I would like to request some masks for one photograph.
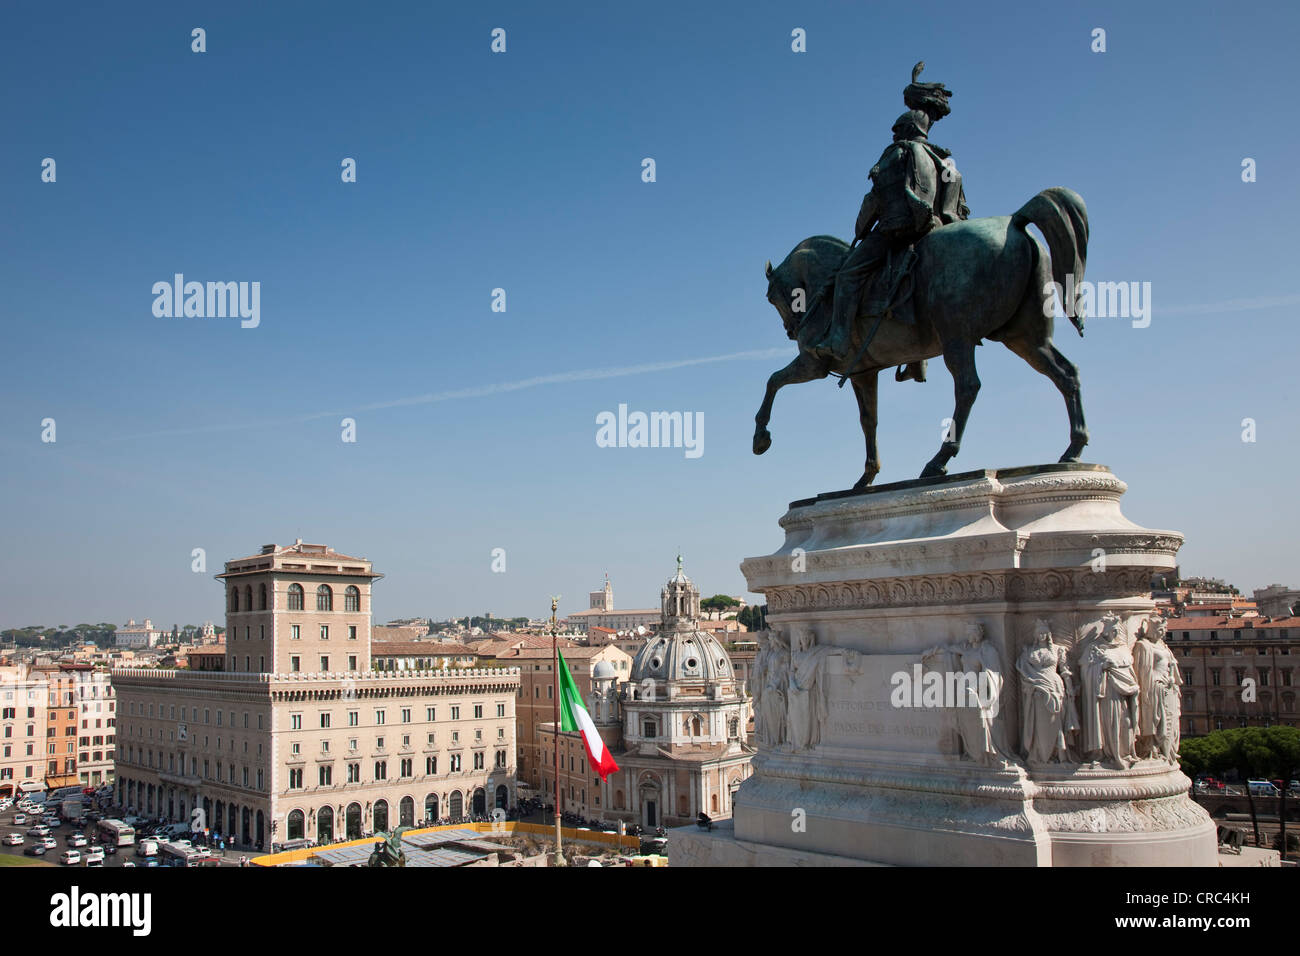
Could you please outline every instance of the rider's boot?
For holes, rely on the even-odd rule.
[[[895,379],[900,382],[908,380],[914,380],[918,382],[926,382],[926,360],[920,360],[908,364],[896,370],[895,375]]]

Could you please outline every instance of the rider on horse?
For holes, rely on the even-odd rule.
[[[854,230],[857,241],[833,279],[832,315],[827,332],[816,351],[827,356],[843,356],[848,350],[865,286],[892,253],[903,251],[938,226],[969,218],[960,176],[947,149],[928,143],[930,125],[950,112],[948,100],[952,93],[940,83],[917,83],[925,63],[918,63],[912,73],[912,83],[904,90],[904,100],[909,109],[893,124],[893,141],[869,173],[873,188],[864,198]],[[925,362],[911,362],[895,376],[899,380],[925,381]],[[883,300],[877,307],[887,309],[891,303]]]

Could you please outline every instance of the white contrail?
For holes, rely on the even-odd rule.
[[[1300,304],[1300,293],[1291,295],[1231,300],[1225,302],[1166,307],[1160,307],[1158,314],[1199,314],[1223,312],[1233,312]]]
[[[353,411],[370,411],[487,396],[548,385],[615,378],[667,371],[704,364],[743,360],[785,358],[791,357],[791,348],[774,348],[615,367],[575,370],[517,380],[423,394],[357,406]],[[189,428],[162,430],[104,439],[113,441],[230,431],[299,424],[350,413],[330,411],[279,419],[250,422],[216,424]]]

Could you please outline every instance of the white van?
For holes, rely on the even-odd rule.
[[[159,845],[157,841],[152,839],[144,839],[139,841],[136,845],[135,855],[138,857],[156,857],[159,851],[158,849]]]
[[[1248,780],[1248,785],[1250,789],[1250,793],[1255,796],[1280,796],[1281,792],[1272,782],[1265,780]]]

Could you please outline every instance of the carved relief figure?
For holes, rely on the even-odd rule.
[[[1167,625],[1163,617],[1145,620],[1133,649],[1136,674],[1140,685],[1137,752],[1144,757],[1160,757],[1176,765],[1180,740],[1181,694],[1182,674],[1174,654],[1164,641]]]
[[[1074,700],[1073,676],[1068,666],[1066,648],[1053,643],[1050,622],[1041,619],[1036,621],[1033,641],[1023,649],[1017,662],[1021,691],[1021,751],[1031,763],[1061,762],[1070,760],[1070,738],[1080,728]]]
[[[788,680],[788,739],[795,750],[811,749],[819,744],[821,731],[827,716],[826,690],[824,676],[824,661],[829,655],[840,652],[840,648],[827,645],[817,645],[815,634],[810,626],[797,625],[792,628]]]
[[[756,734],[760,744],[772,748],[778,747],[786,741],[786,694],[789,666],[789,649],[781,635],[775,628],[766,633],[759,631],[756,635],[760,648],[756,661],[756,671],[754,683],[754,705],[757,718]]]
[[[1126,770],[1137,760],[1135,751],[1140,689],[1135,672],[1133,656],[1128,644],[1123,623],[1115,614],[1107,614],[1102,620],[1102,631],[1098,639],[1087,648],[1081,659],[1083,686],[1082,702],[1083,748],[1085,756],[1096,764],[1104,760]]]
[[[997,649],[987,641],[983,624],[973,623],[966,627],[967,640],[963,643],[932,648],[924,654],[922,660],[929,668],[949,673],[973,675],[974,680],[961,684],[964,699],[954,701],[954,715],[964,755],[979,764],[1005,767],[1010,762],[999,711],[1003,684],[1002,668]]]

